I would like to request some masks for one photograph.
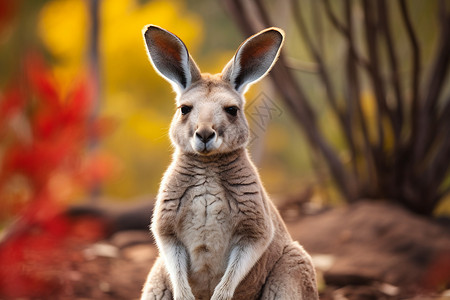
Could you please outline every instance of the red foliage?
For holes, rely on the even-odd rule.
[[[90,119],[92,87],[87,77],[76,82],[68,95],[61,96],[57,84],[40,58],[33,56],[27,61],[25,79],[19,84],[14,84],[0,97],[0,139],[4,141],[0,172],[0,222],[10,219],[15,213],[20,215],[0,243],[0,299],[27,296],[48,296],[62,284],[55,273],[49,272],[66,261],[68,245],[95,240],[103,236],[106,228],[100,221],[89,219],[70,220],[63,213],[71,194],[66,192],[74,188],[87,190],[93,182],[100,182],[111,171],[110,160],[102,159],[102,155],[85,153],[93,127],[95,136],[100,132],[100,125],[93,124]],[[19,183],[13,178],[20,178]]]

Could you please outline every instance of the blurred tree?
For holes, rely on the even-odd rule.
[[[266,27],[275,25],[271,19],[284,13],[281,25],[286,25],[288,33],[299,33],[304,44],[290,44],[271,73],[271,77],[278,91],[303,130],[312,149],[320,154],[339,190],[350,203],[364,198],[385,199],[396,202],[419,214],[430,215],[450,190],[449,178],[450,152],[450,94],[447,75],[450,61],[450,6],[445,0],[424,2],[399,0],[395,1],[346,0],[341,2],[293,0],[275,4],[287,10],[276,9],[273,2],[257,0],[250,1],[226,0],[224,2],[244,33],[250,35]],[[308,94],[303,86],[311,80],[305,80],[294,71],[309,72],[316,72],[322,93]],[[416,14],[429,13],[421,37],[411,16],[411,10]],[[324,126],[335,127],[336,133],[345,143],[345,151],[339,151],[333,143],[336,138],[323,131]],[[316,111],[322,97],[330,112],[325,123]],[[314,64],[305,64],[291,57],[299,54],[303,57],[309,54]],[[429,18],[430,10],[437,18]]]

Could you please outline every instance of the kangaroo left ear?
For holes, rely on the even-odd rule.
[[[143,30],[143,34],[147,49],[148,55],[155,69],[162,76],[171,83],[174,89],[178,94],[187,89],[190,85],[201,77],[200,71],[188,51],[184,43],[177,36],[162,28],[154,25],[146,25]]]
[[[243,94],[251,84],[263,78],[270,70],[274,64],[278,56],[284,40],[284,31],[278,28],[273,27],[264,30],[256,34],[244,41],[238,49],[232,60],[227,64],[222,72],[222,79],[230,82],[234,89],[240,93]]]

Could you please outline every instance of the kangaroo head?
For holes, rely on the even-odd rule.
[[[230,152],[246,146],[249,135],[248,125],[243,111],[245,102],[243,95],[250,85],[264,77],[274,64],[283,43],[284,35],[282,30],[275,28],[269,28],[249,38],[241,44],[233,57],[220,74],[213,75],[207,74],[202,74],[182,41],[175,35],[157,26],[149,25],[142,29],[149,57],[156,71],[164,78],[171,83],[177,94],[176,100],[177,110],[171,123],[170,134],[173,145],[183,152],[205,155]]]

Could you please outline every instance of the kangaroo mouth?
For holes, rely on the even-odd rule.
[[[213,151],[212,147],[208,147],[208,144],[204,144],[202,149],[198,149],[196,150],[199,154],[206,155],[211,154]]]
[[[203,155],[209,155],[217,152],[218,148],[220,147],[221,141],[219,140],[213,140],[209,141],[206,143],[196,140],[194,140],[192,144],[192,147],[194,151],[198,154]]]
[[[205,146],[200,152],[200,153],[204,154],[208,154],[206,153],[211,152],[207,149],[206,144]]]

